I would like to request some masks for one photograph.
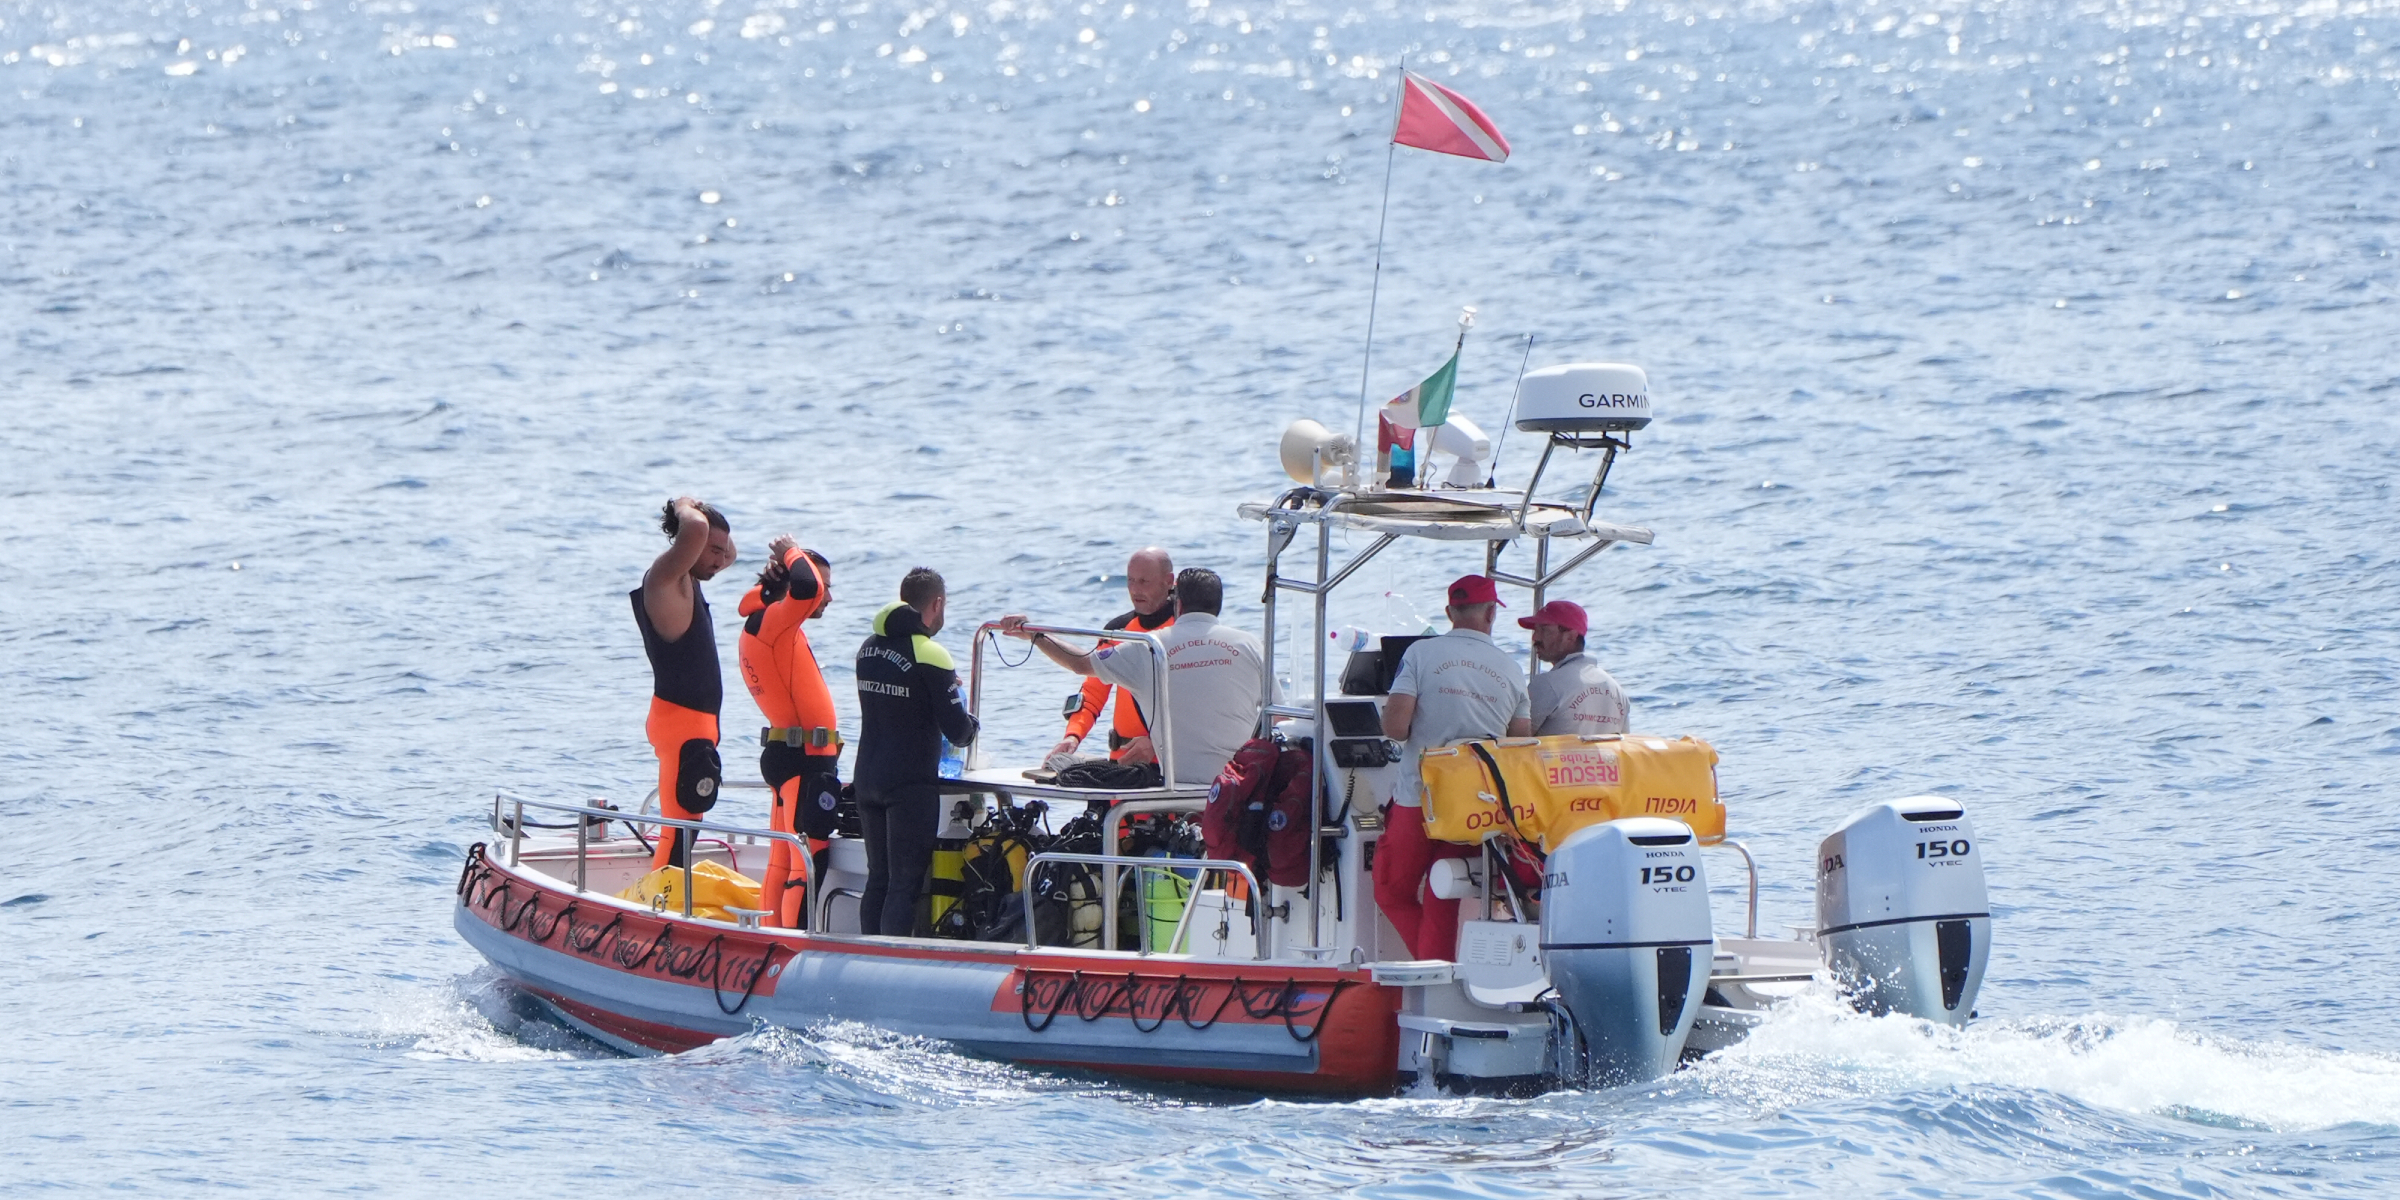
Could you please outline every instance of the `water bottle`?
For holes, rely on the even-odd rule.
[[[1375,639],[1367,630],[1352,626],[1345,626],[1327,635],[1333,644],[1333,650],[1338,653],[1345,653],[1362,651],[1375,644]]]

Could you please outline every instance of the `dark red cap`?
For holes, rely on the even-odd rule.
[[[1461,577],[1449,585],[1447,603],[1453,606],[1492,603],[1507,607],[1499,598],[1496,586],[1492,580],[1480,574],[1470,574]]]
[[[1544,624],[1560,626],[1582,636],[1588,634],[1588,619],[1585,610],[1575,603],[1562,600],[1554,600],[1546,603],[1531,616],[1519,619],[1517,623],[1521,628],[1532,629]]]

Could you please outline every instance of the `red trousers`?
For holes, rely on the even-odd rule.
[[[1476,847],[1431,841],[1426,835],[1421,808],[1392,804],[1384,811],[1385,829],[1375,848],[1373,871],[1375,901],[1416,959],[1454,960],[1460,902],[1431,896],[1424,886],[1432,863],[1440,858],[1469,858],[1478,852]]]

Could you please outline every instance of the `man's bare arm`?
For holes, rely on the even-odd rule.
[[[1411,731],[1416,700],[1415,695],[1391,695],[1386,700],[1382,718],[1384,735],[1388,738],[1399,741],[1407,740]]]
[[[677,533],[667,549],[654,562],[643,579],[643,603],[652,625],[662,639],[669,642],[677,641],[689,628],[694,615],[689,574],[707,548],[710,526],[697,498],[685,496],[674,500],[674,511],[678,519]]]
[[[1533,736],[1534,725],[1530,718],[1515,717],[1511,719],[1506,728],[1506,736],[1512,738],[1520,738]]]
[[[1081,675],[1091,676],[1096,674],[1090,652],[1076,650],[1045,634],[1036,633],[1025,629],[1028,619],[1022,615],[1011,614],[1002,617],[995,623],[1000,633],[1029,641],[1055,664]]]

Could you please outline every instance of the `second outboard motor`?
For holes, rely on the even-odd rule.
[[[1541,916],[1541,948],[1548,977],[1564,1005],[1581,1045],[1562,1047],[1569,1071],[1603,1087],[1661,1078],[1675,1069],[1706,990],[1713,945],[1707,883],[1692,830],[1681,822],[1643,816],[1616,820],[1576,830],[1548,856]]]
[[[1959,805],[1942,797],[1924,796],[1878,803],[1857,813],[1821,843],[1817,870],[1818,938],[1826,963],[1858,1009],[1874,1014],[1898,1013],[1955,1026],[1966,1023],[1982,981],[1990,947],[1990,923],[1985,878],[1971,825]]]

